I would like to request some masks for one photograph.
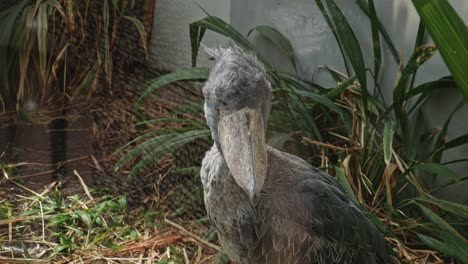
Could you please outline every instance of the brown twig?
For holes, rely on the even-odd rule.
[[[90,200],[90,201],[94,201],[94,199],[90,193],[88,188],[81,176],[80,176],[76,170],[73,170],[74,175],[76,175],[86,194]]]
[[[19,263],[17,264],[28,263],[50,263],[50,260],[33,259],[27,258],[16,259],[10,258],[5,258],[1,256],[0,257],[0,263],[8,263],[12,264]]]
[[[22,216],[14,218],[7,219],[1,220],[0,221],[0,226],[5,225],[6,225],[18,222],[29,220],[33,220],[38,219],[43,217],[44,218],[50,218],[56,216],[57,214],[55,215],[46,215],[40,216],[42,215],[34,216]]]
[[[165,223],[166,223],[180,230],[181,232],[182,233],[188,236],[189,236],[199,242],[214,249],[218,251],[220,250],[220,247],[216,245],[202,239],[198,236],[192,233],[181,226],[167,219],[165,219]]]
[[[152,241],[149,241],[145,243],[141,244],[130,246],[124,249],[118,250],[107,251],[103,252],[105,256],[115,255],[119,253],[126,253],[145,250],[150,249],[154,249],[160,247],[164,245],[172,244],[182,239],[184,237],[181,235],[169,235],[161,237],[160,237]]]
[[[329,144],[324,143],[314,140],[310,139],[306,137],[302,137],[302,141],[323,147],[334,150],[339,151],[347,151],[352,150],[359,151],[363,148],[359,147],[349,147],[351,148],[345,147],[346,148],[336,146]]]

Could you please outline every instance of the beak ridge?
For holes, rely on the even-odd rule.
[[[255,203],[263,187],[265,181],[267,169],[267,148],[265,140],[265,132],[263,118],[260,110],[252,109],[246,107],[230,114],[220,116],[220,121],[218,127],[220,145],[225,160],[236,182],[247,194],[252,202]]]

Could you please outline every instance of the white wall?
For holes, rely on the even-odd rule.
[[[189,34],[189,24],[205,17],[205,13],[197,6],[193,0],[156,0],[155,12],[155,16],[150,47],[150,60],[153,65],[160,68],[172,70],[191,66],[191,48]],[[231,0],[197,0],[197,2],[211,14],[220,17],[229,23],[230,13],[230,4]],[[203,42],[208,46],[216,46],[226,41],[225,39],[211,32],[206,33]],[[205,52],[200,52],[200,59],[198,60],[201,65],[209,65]]]
[[[311,78],[320,65],[328,65],[344,72],[344,68],[336,41],[313,0],[220,0],[199,0],[198,2],[212,14],[223,18],[245,35],[253,27],[263,24],[273,26],[282,32],[292,41],[300,74],[307,78]],[[153,57],[157,64],[167,66],[173,69],[190,66],[190,44],[188,36],[188,23],[205,16],[192,1],[172,0],[159,0],[157,4],[155,26],[153,32]],[[402,51],[404,62],[408,60],[414,46],[419,22],[419,17],[410,0],[375,0],[377,12],[398,50]],[[367,65],[373,67],[372,41],[369,21],[356,5],[354,0],[336,0],[353,28],[362,47]],[[455,90],[441,91],[438,97],[427,104],[426,110],[429,127],[441,127],[455,104],[461,98],[461,94]],[[251,39],[271,62],[283,70],[293,70],[285,56],[278,51],[276,47],[263,38],[253,35]],[[387,97],[391,97],[397,74],[397,65],[385,47],[380,82]],[[417,83],[427,82],[449,74],[439,54],[437,54],[421,68],[417,76]],[[466,107],[455,116],[448,133],[449,140],[468,132],[468,107]],[[468,158],[468,146],[447,151],[444,156],[445,160]],[[450,2],[468,24],[468,0],[452,0]],[[448,191],[453,197],[467,197],[466,185],[456,187]],[[203,42],[208,46],[216,46],[227,43],[224,39],[212,35]],[[452,166],[462,177],[467,176],[468,168],[467,163],[460,163]],[[332,84],[331,80],[320,73],[315,80],[323,84]]]

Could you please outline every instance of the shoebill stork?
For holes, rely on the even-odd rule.
[[[254,56],[244,52],[239,48],[210,50],[217,60],[203,89],[205,100],[204,112],[215,143],[203,159],[201,173],[206,208],[210,221],[216,230],[224,252],[236,263],[274,264],[299,263],[391,263],[385,242],[381,234],[358,207],[346,195],[344,190],[334,178],[311,166],[300,158],[270,147],[266,144],[265,136],[271,103],[271,88],[264,69]]]

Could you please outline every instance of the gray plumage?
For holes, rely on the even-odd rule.
[[[252,55],[247,54],[237,47],[210,51],[219,60],[212,70],[203,90],[205,98],[205,115],[215,143],[203,160],[201,174],[205,197],[205,203],[209,218],[216,230],[223,249],[235,263],[282,263],[391,263],[383,237],[365,215],[346,195],[344,191],[334,178],[311,166],[301,159],[297,157],[266,146],[264,139],[267,119],[270,109],[270,99],[271,89],[263,67]]]

